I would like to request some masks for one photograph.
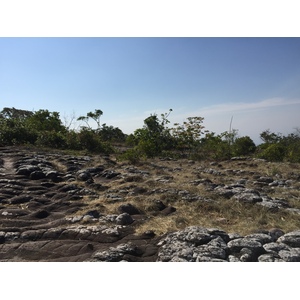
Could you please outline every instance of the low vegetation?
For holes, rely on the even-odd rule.
[[[205,129],[202,116],[190,117],[182,124],[177,123],[170,127],[170,122],[168,118],[172,110],[160,116],[153,114],[144,120],[144,126],[135,130],[131,135],[124,134],[121,129],[101,123],[100,119],[103,113],[99,108],[76,119],[84,123],[78,130],[70,129],[70,125],[63,125],[58,112],[51,112],[47,110],[39,110],[35,112],[7,107],[0,112],[0,146],[19,145],[32,145],[40,147],[80,151],[86,151],[90,153],[116,154],[119,160],[135,164],[147,158],[161,157],[184,158],[199,160],[215,160],[220,161],[228,159],[234,156],[251,156],[274,162],[300,162],[300,132],[298,128],[295,133],[284,136],[279,133],[274,133],[267,129],[260,134],[262,142],[258,147],[249,136],[238,136],[238,130],[235,129],[218,134]],[[91,120],[97,124],[96,129],[91,126]]]

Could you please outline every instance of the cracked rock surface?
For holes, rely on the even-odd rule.
[[[181,166],[172,167],[149,164],[155,172],[132,166],[116,166],[116,162],[107,157],[96,160],[89,156],[78,156],[14,147],[2,147],[0,153],[0,261],[62,261],[115,262],[119,261],[162,262],[295,262],[300,261],[300,229],[286,232],[277,228],[259,231],[244,236],[236,233],[229,233],[219,228],[205,228],[201,226],[188,226],[181,230],[160,235],[151,230],[140,233],[136,233],[137,226],[148,220],[147,210],[135,206],[127,199],[146,197],[153,197],[147,209],[155,216],[165,218],[179,213],[175,202],[170,206],[157,197],[165,195],[190,203],[200,201],[209,203],[214,200],[191,192],[179,186],[175,188],[167,186],[174,181],[175,173],[183,171]],[[224,176],[241,176],[240,180],[229,184],[216,183],[209,179],[199,178],[188,183],[192,186],[204,185],[208,191],[223,197],[252,205],[261,205],[274,210],[285,209],[299,215],[299,209],[291,206],[286,199],[270,197],[265,191],[279,187],[289,188],[300,179],[296,173],[292,179],[277,178],[231,169],[217,169],[215,163],[212,168],[195,166],[192,172],[211,175],[217,178]],[[107,212],[104,204],[115,205],[115,213]],[[116,188],[111,182],[120,182],[120,188]],[[249,186],[247,176],[252,176],[253,180]]]

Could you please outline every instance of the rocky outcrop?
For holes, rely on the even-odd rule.
[[[299,243],[300,231],[296,231],[285,234],[280,230],[275,229],[269,232],[258,233],[249,235],[243,237],[229,234],[221,230],[192,226],[180,231],[169,234],[158,243],[160,247],[157,261],[166,262],[276,262],[300,262],[300,245]]]
[[[285,198],[275,197],[269,191],[278,188],[289,190],[300,178],[295,172],[289,179],[276,176],[265,176],[253,171],[238,169],[222,169],[219,163],[210,164],[215,168],[200,167],[191,161],[187,162],[189,173],[196,175],[190,181],[179,184],[175,182],[176,175],[184,171],[179,161],[167,166],[151,163],[148,168],[117,164],[107,158],[65,155],[22,148],[1,148],[0,157],[0,261],[59,261],[114,262],[120,261],[187,262],[300,262],[300,230],[285,233],[280,229],[265,230],[243,236],[236,233],[228,233],[219,228],[205,228],[197,226],[189,226],[182,230],[158,236],[153,229],[137,234],[136,228],[153,217],[162,219],[176,217],[182,211],[177,207],[177,203],[213,203],[216,199],[206,195],[216,195],[223,200],[237,201],[249,205],[261,205],[273,212],[282,211],[299,214],[300,210]],[[186,186],[203,186],[208,193],[204,196]],[[226,176],[236,178],[230,182],[222,183]],[[147,196],[148,201],[139,206],[139,201]],[[107,211],[107,205],[114,207],[114,211]],[[236,162],[244,163],[243,159],[235,159]],[[213,176],[206,179],[206,175]]]

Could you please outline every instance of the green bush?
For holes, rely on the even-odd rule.
[[[238,156],[243,155],[247,155],[252,154],[255,152],[256,148],[256,146],[252,139],[248,136],[244,136],[244,137],[237,138],[234,142],[232,146],[233,150],[233,155]]]
[[[138,151],[142,153],[147,156],[147,157],[152,158],[160,154],[161,152],[161,148],[155,141],[151,140],[141,140],[138,145],[137,147]]]
[[[59,149],[61,149],[65,148],[67,144],[66,139],[66,135],[60,132],[50,131],[42,131],[44,132],[40,132],[37,139],[35,143],[37,146],[48,147]]]
[[[2,146],[9,145],[35,144],[33,143],[35,143],[38,137],[38,133],[37,132],[33,130],[29,130],[28,128],[22,127],[9,127],[5,126],[0,129],[0,143]]]
[[[300,141],[298,141],[288,146],[286,153],[286,159],[290,162],[295,162],[293,163],[300,162]]]
[[[279,143],[275,143],[277,144],[271,144],[264,147],[263,148],[261,152],[257,155],[260,158],[262,158],[272,162],[277,161],[279,162],[284,160],[285,154],[285,147]]]
[[[230,145],[227,140],[224,140],[223,134],[217,135],[216,136],[214,132],[209,132],[208,134],[207,132],[205,137],[201,139],[201,143],[196,154],[194,154],[194,159],[200,160],[204,159],[204,160],[208,159],[217,160],[224,160],[228,159],[232,156],[231,149]]]
[[[83,128],[78,134],[78,143],[80,147],[80,150],[87,150],[91,152],[95,152],[109,154],[114,152],[112,146],[108,143],[102,141],[99,135],[97,132],[91,129]]]
[[[140,162],[143,159],[145,159],[145,155],[136,147],[135,148],[129,149],[125,152],[123,153],[119,156],[119,160],[123,161],[127,161],[132,164],[136,164]]]

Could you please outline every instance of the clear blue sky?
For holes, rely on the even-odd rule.
[[[160,114],[174,109],[169,118],[172,123],[184,121],[187,116],[204,116],[203,124],[207,130],[219,133],[229,130],[230,121],[233,116],[232,127],[239,130],[239,136],[249,135],[256,143],[260,143],[259,134],[267,129],[285,134],[293,132],[295,127],[300,127],[300,38],[118,38],[4,38],[0,39],[0,108],[11,107],[28,110],[46,109],[60,112],[61,119],[70,119],[72,115],[78,117],[96,109],[103,110],[102,123],[120,128],[127,134],[143,126],[143,120],[152,113]]]

